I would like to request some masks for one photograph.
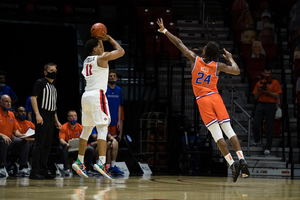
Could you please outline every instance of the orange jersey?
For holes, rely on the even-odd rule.
[[[16,121],[18,125],[18,129],[21,134],[25,134],[30,127],[31,129],[35,130],[35,126],[32,122],[27,120],[21,121],[20,119],[16,118]]]
[[[18,123],[17,125],[16,120],[13,112],[9,111],[8,110],[7,116],[4,112],[2,108],[0,108],[0,133],[1,133],[11,138],[13,131],[17,130],[18,128]]]
[[[205,63],[202,58],[202,57],[197,56],[195,62],[194,67],[192,71],[192,84],[195,97],[196,95],[196,100],[204,96],[216,93],[219,93],[217,87],[217,83],[219,78],[217,74],[217,69],[218,63],[214,61],[212,61],[209,63]]]
[[[77,122],[74,129],[72,129],[69,122],[68,122],[64,124],[63,123],[62,127],[59,132],[59,139],[63,139],[67,142],[71,139],[75,138],[79,138],[82,132],[83,126],[78,123]]]

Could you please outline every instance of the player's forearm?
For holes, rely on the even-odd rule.
[[[232,57],[231,59],[230,57],[229,61],[232,67],[235,72],[234,75],[239,75],[240,74],[240,70],[238,65],[237,64]]]
[[[164,34],[168,37],[168,38],[176,47],[181,48],[179,47],[183,44],[181,40],[177,37],[168,31]]]
[[[115,41],[112,37],[108,37],[111,39],[108,40],[115,50],[122,52],[124,55],[125,52],[123,48],[121,47],[119,43]]]

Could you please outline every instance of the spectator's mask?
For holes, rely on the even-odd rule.
[[[21,120],[21,121],[25,121],[23,120],[27,119],[27,115],[17,115],[17,118]]]
[[[3,87],[7,85],[4,83],[0,83],[0,87],[2,88]]]
[[[75,125],[77,122],[77,120],[71,120],[68,122],[72,125]]]
[[[115,85],[117,81],[108,81],[109,84],[114,85]]]
[[[56,77],[56,72],[47,72],[47,73],[46,77],[50,79],[54,79],[55,81]]]
[[[5,107],[5,106],[1,104],[0,107],[5,111],[11,111],[11,108]]]

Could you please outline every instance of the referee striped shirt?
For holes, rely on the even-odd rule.
[[[37,96],[37,98],[38,108],[41,109],[49,111],[56,111],[57,107],[56,108],[57,96],[57,92],[55,87],[54,84],[49,82],[46,78],[41,78],[43,79],[38,79],[34,85],[32,96]]]

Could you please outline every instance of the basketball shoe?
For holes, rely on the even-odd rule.
[[[234,162],[229,168],[232,170],[233,183],[234,181],[235,183],[238,178],[240,174],[240,165]]]
[[[250,174],[247,163],[244,159],[241,159],[239,162],[242,174],[243,179],[244,178],[248,178],[250,175]]]
[[[72,164],[72,168],[75,170],[78,175],[84,178],[88,178],[88,175],[87,174],[85,165],[83,163],[82,164],[78,158],[76,162]]]
[[[103,175],[105,175],[103,176],[109,179],[112,179],[112,177],[107,171],[105,165],[104,165],[97,163],[98,164],[94,164],[93,168],[95,168],[93,169],[99,172]]]

